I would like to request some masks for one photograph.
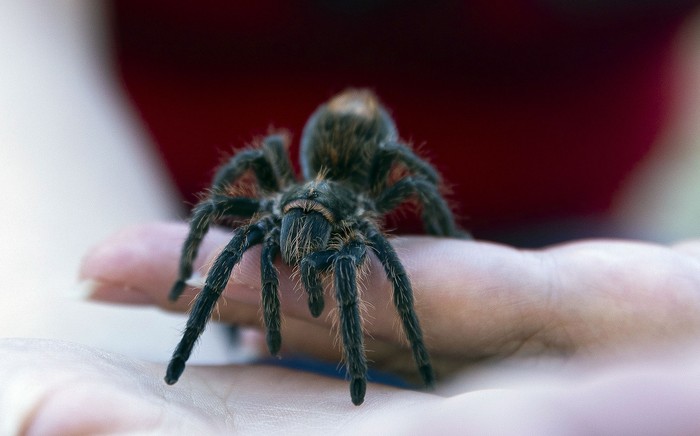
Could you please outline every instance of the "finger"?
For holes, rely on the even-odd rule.
[[[504,340],[517,342],[521,336],[530,335],[543,297],[544,280],[540,262],[532,256],[500,245],[431,238],[398,238],[393,243],[413,282],[417,311],[423,322],[428,343],[435,350],[462,355],[476,349],[480,353],[495,353]],[[147,301],[170,310],[186,311],[194,293],[185,294],[175,305],[167,301],[167,291],[175,278],[177,261],[187,229],[185,225],[155,224],[128,229],[109,239],[88,253],[83,263],[81,277],[94,281],[92,299],[140,303]],[[395,309],[391,302],[392,288],[375,256],[369,256],[369,273],[361,283],[365,328],[375,340],[401,344],[403,339]],[[259,320],[254,309],[260,305],[259,248],[253,248],[246,253],[236,269],[218,307],[219,319],[226,322],[255,324]],[[292,276],[292,269],[278,262],[282,308],[285,317],[307,321],[309,325],[320,324],[327,330],[335,318],[327,313],[315,319],[310,316],[303,293]],[[205,273],[218,251],[229,239],[228,233],[213,229],[205,239],[195,268]],[[289,329],[289,333],[305,336],[303,330]],[[500,345],[492,344],[497,336]],[[458,330],[468,334],[455,335]]]
[[[126,304],[153,304],[167,310],[184,312],[188,310],[192,300],[200,290],[191,287],[174,303],[167,298],[167,292],[176,278],[178,262],[187,228],[185,224],[156,223],[127,228],[97,245],[84,256],[78,277],[89,285],[89,299]],[[232,274],[229,288],[233,289],[236,301],[259,305],[260,291],[259,247],[254,247],[246,252]],[[218,254],[230,239],[230,233],[216,228],[208,232],[201,245],[199,256],[195,259],[194,268],[195,274],[204,277]],[[279,266],[285,270],[280,273],[281,288],[288,291],[296,289],[290,277],[292,270],[283,265]],[[220,308],[221,321],[229,321],[229,310],[237,310],[237,306],[222,304]],[[289,298],[288,292],[282,296],[289,306],[295,307],[297,297]],[[222,301],[226,302],[232,291],[228,288]]]
[[[182,225],[156,224],[130,228],[118,233],[89,252],[84,259],[79,277],[92,281],[92,299],[127,304],[154,304],[168,310],[187,312],[197,291],[189,290],[175,303],[168,301],[166,291],[176,272],[175,262],[185,229]],[[304,354],[331,361],[339,361],[342,355],[336,333],[328,331],[332,316],[326,313],[322,326],[317,320],[307,316],[300,317],[284,316],[282,326],[283,342],[282,355]],[[244,284],[232,287],[217,305],[213,317],[215,321],[263,329],[259,290]],[[213,230],[203,243],[202,252],[205,260],[199,259],[195,266],[205,274],[210,260],[227,241],[227,232]],[[386,361],[401,348],[371,338],[366,341],[371,360]],[[259,280],[258,269],[246,260],[234,275],[241,282]],[[297,296],[292,299],[285,298],[285,305],[296,306]],[[253,252],[245,256],[254,261],[258,253]],[[282,280],[284,286],[292,287],[289,278]],[[227,297],[230,292],[234,297]]]
[[[185,311],[192,296],[191,291],[188,298],[182,298],[175,304],[168,304],[167,294],[164,290],[166,283],[172,282],[176,276],[179,252],[186,230],[181,224],[158,223],[131,227],[117,233],[94,247],[84,256],[79,273],[79,278],[89,286],[89,299],[127,304],[154,304],[168,310]],[[209,236],[203,240],[202,252],[210,252],[215,249],[219,238]],[[201,269],[201,259],[197,259],[196,268]]]
[[[679,248],[675,249],[651,244],[614,241],[593,241],[572,243],[537,251],[518,250],[495,244],[423,237],[408,237],[391,240],[413,282],[416,310],[422,323],[427,345],[435,355],[473,359],[514,354],[571,353],[599,348],[613,350],[700,332],[700,262]],[[88,277],[104,277],[105,263],[113,282],[148,293],[155,302],[168,308],[165,295],[174,277],[174,266],[186,230],[184,226],[152,225],[145,232],[137,229],[107,243],[108,247],[93,252],[112,253],[108,256],[88,256]],[[403,344],[396,312],[391,303],[391,286],[375,258],[371,255],[369,273],[364,281],[362,299],[365,303],[364,324],[368,334],[379,341],[394,344]],[[251,309],[260,303],[259,252],[253,249],[247,253],[234,273],[220,306],[221,319],[236,322],[236,307],[247,304]],[[285,316],[329,328],[335,317],[323,315],[317,319],[311,317],[301,291],[296,289],[290,268],[278,263],[282,309]],[[212,259],[228,239],[225,233],[212,230],[204,245],[201,258]],[[302,341],[305,330],[290,329],[285,335],[299,335]],[[144,246],[156,246],[160,256],[138,247]],[[185,311],[186,304],[176,307]]]

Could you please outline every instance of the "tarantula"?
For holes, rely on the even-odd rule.
[[[165,377],[167,384],[174,384],[182,374],[193,347],[205,327],[234,267],[251,246],[262,244],[261,265],[262,303],[267,345],[271,354],[276,356],[281,345],[278,273],[273,263],[280,254],[285,263],[298,269],[312,316],[318,317],[325,307],[321,275],[332,273],[339,318],[339,324],[352,401],[356,406],[364,402],[367,368],[358,298],[357,271],[366,257],[368,248],[374,251],[393,287],[393,299],[423,382],[429,387],[434,384],[435,378],[414,306],[411,283],[396,253],[385,237],[378,223],[381,217],[408,199],[417,199],[422,206],[422,220],[427,233],[444,236],[461,236],[449,208],[438,189],[440,178],[435,169],[399,141],[395,124],[373,93],[366,90],[347,90],[319,107],[307,122],[302,135],[300,156],[304,180],[297,180],[287,150],[287,138],[283,135],[270,135],[263,139],[261,146],[240,151],[216,172],[209,195],[193,208],[189,233],[183,245],[178,278],[169,295],[173,302],[181,295],[191,274],[199,245],[212,222],[229,217],[250,219],[246,224],[235,229],[231,239],[213,264],[191,310],[183,337],[174,352]],[[245,173],[255,175],[258,197],[231,195],[231,188]],[[391,180],[399,166],[406,174],[396,180]]]

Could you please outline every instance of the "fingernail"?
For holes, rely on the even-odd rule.
[[[68,295],[72,298],[83,300],[117,303],[122,304],[131,304],[140,305],[155,304],[150,295],[138,289],[121,284],[110,283],[94,279],[86,279],[78,283]]]

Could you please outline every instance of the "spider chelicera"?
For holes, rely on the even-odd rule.
[[[262,243],[261,265],[262,303],[267,345],[271,354],[276,356],[281,346],[281,330],[278,274],[273,262],[279,255],[286,264],[298,268],[301,283],[307,294],[310,313],[317,318],[325,308],[321,275],[332,274],[345,362],[349,377],[352,403],[359,405],[365,400],[367,367],[358,297],[357,272],[367,255],[368,248],[376,254],[393,288],[393,299],[421,377],[426,386],[433,386],[435,378],[414,306],[413,293],[409,278],[396,253],[380,229],[380,219],[408,199],[418,200],[422,207],[421,217],[428,234],[444,236],[463,236],[455,224],[451,211],[439,191],[440,178],[435,169],[399,140],[395,124],[374,94],[366,90],[347,90],[319,107],[306,124],[301,139],[301,163],[304,180],[297,180],[287,150],[287,138],[283,135],[270,135],[263,139],[261,146],[240,151],[216,172],[209,195],[193,209],[189,232],[183,247],[179,267],[179,277],[168,296],[174,301],[181,295],[191,274],[199,245],[212,223],[231,217],[248,219],[247,223],[235,229],[232,238],[214,262],[191,310],[184,334],[168,366],[165,381],[171,385],[179,379],[196,341],[203,331],[221,294],[226,286],[233,269],[248,248]],[[255,196],[231,195],[231,187],[250,171],[255,176],[257,191]],[[391,177],[399,167],[403,169],[403,177]]]

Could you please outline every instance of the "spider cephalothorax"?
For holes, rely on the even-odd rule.
[[[247,249],[262,243],[261,268],[263,314],[268,348],[273,355],[278,353],[281,345],[278,276],[273,264],[278,255],[289,265],[298,268],[302,285],[307,293],[310,312],[316,318],[323,312],[324,300],[321,274],[332,274],[345,360],[350,380],[351,399],[355,405],[362,404],[365,395],[367,367],[357,289],[357,271],[367,255],[368,248],[376,254],[393,286],[393,299],[424,383],[430,387],[434,382],[434,375],[414,308],[411,284],[396,253],[383,234],[378,223],[380,218],[408,199],[416,199],[422,206],[422,217],[427,233],[455,237],[458,233],[451,212],[438,191],[439,176],[432,166],[418,157],[399,140],[394,123],[372,92],[362,90],[347,90],[318,108],[305,125],[301,141],[301,163],[304,180],[297,180],[287,152],[286,139],[283,135],[271,135],[263,139],[261,146],[240,151],[217,171],[209,195],[194,208],[188,236],[183,246],[178,279],[170,293],[171,300],[176,300],[185,289],[200,242],[212,222],[231,217],[248,219],[248,223],[235,229],[231,240],[214,262],[191,311],[184,334],[173,355],[165,379],[168,384],[174,384],[183,372],[195,342],[203,331],[234,267]],[[230,189],[248,171],[254,174],[258,189],[255,197],[232,195]],[[407,174],[395,181],[389,175],[399,165]]]

